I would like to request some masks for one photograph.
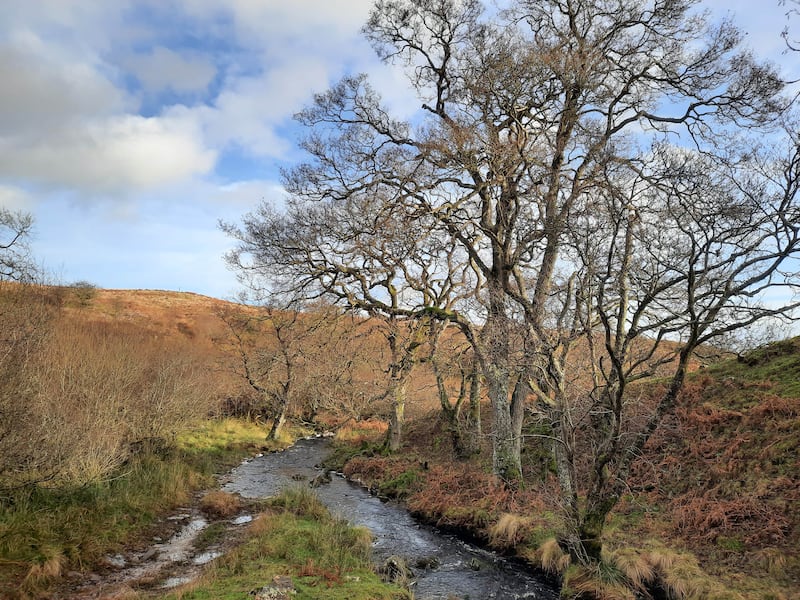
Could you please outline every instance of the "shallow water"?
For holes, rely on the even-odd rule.
[[[373,550],[376,563],[382,563],[391,555],[401,555],[412,567],[415,583],[412,587],[417,600],[436,600],[452,598],[473,599],[504,599],[534,598],[548,600],[558,597],[558,591],[518,564],[417,522],[400,504],[377,499],[361,487],[335,475],[330,482],[317,487],[315,491],[332,513],[354,524],[369,527],[374,539]],[[224,489],[249,498],[260,498],[274,495],[287,486],[306,485],[322,472],[317,466],[328,452],[328,442],[320,439],[300,440],[296,445],[283,452],[264,455],[247,461],[235,469]],[[432,568],[414,568],[418,560],[438,565]]]

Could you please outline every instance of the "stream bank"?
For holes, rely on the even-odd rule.
[[[281,453],[269,454],[246,461],[232,471],[230,481],[222,488],[250,499],[267,498],[290,486],[314,484],[316,493],[332,514],[371,531],[373,536],[373,558],[378,565],[385,565],[391,560],[399,558],[410,567],[409,582],[417,600],[441,600],[459,598],[506,599],[533,598],[548,600],[558,598],[558,591],[548,582],[538,577],[522,565],[419,522],[400,504],[375,497],[362,487],[336,474],[328,474],[319,467],[330,450],[329,441],[322,439],[305,439]]]

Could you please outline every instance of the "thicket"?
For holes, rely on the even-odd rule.
[[[206,373],[193,358],[192,349],[180,340],[165,340],[136,324],[74,318],[62,308],[62,296],[57,289],[0,282],[0,411],[0,490],[9,491],[36,484],[51,487],[83,486],[109,477],[134,455],[146,449],[164,448],[189,421],[210,412],[212,401]]]

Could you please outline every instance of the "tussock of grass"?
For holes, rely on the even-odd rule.
[[[587,567],[575,565],[568,567],[563,576],[562,598],[568,598],[578,600],[635,600],[636,596],[634,592],[628,585],[624,575],[614,566],[602,562],[594,567]]]
[[[648,597],[657,591],[658,595],[674,600],[704,599],[711,600],[741,600],[742,596],[709,576],[701,569],[695,556],[658,547],[647,551],[639,551],[627,548],[604,552],[601,563],[591,568],[573,564],[564,573],[564,588],[563,597],[586,599],[627,599],[643,595]]]
[[[307,517],[311,519],[322,520],[326,518],[329,514],[327,509],[312,490],[305,486],[298,485],[287,488],[280,494],[269,501],[269,504],[274,507],[283,509],[301,517]]]
[[[610,554],[609,559],[624,575],[633,587],[639,590],[644,590],[655,580],[656,576],[655,564],[646,556],[632,549],[618,549]]]
[[[532,521],[530,518],[511,513],[503,513],[497,522],[489,528],[489,540],[492,546],[497,547],[514,547],[526,540]]]
[[[543,570],[552,574],[560,574],[564,573],[571,563],[570,554],[564,553],[558,542],[555,538],[550,538],[540,545],[535,554]]]
[[[200,505],[201,510],[213,518],[227,518],[233,516],[241,509],[242,503],[239,497],[233,494],[219,490],[213,490],[206,493],[201,500]]]
[[[60,549],[42,549],[45,556],[50,552],[56,553],[40,563],[34,563],[30,568],[24,580],[25,587],[34,587],[60,577],[67,563],[66,557],[60,553]]]
[[[754,557],[756,562],[760,565],[763,570],[773,576],[780,576],[785,574],[785,569],[788,561],[786,556],[779,548],[765,548],[755,553]]]

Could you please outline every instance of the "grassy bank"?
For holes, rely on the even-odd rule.
[[[291,597],[300,600],[400,600],[410,597],[405,591],[396,586],[383,583],[374,572],[371,563],[371,537],[366,529],[351,526],[344,521],[334,518],[310,490],[300,487],[287,490],[272,500],[270,509],[252,522],[245,542],[212,564],[200,579],[165,597],[170,600],[237,600],[262,590],[264,597],[273,598]]]
[[[68,571],[85,571],[97,566],[108,554],[116,552],[142,535],[158,516],[190,502],[195,491],[215,485],[214,474],[222,472],[234,465],[244,456],[263,447],[264,430],[243,421],[226,420],[208,422],[177,437],[172,444],[143,449],[107,479],[79,487],[65,488],[49,488],[45,484],[30,486],[8,493],[0,501],[0,598],[36,597],[43,594]]]

